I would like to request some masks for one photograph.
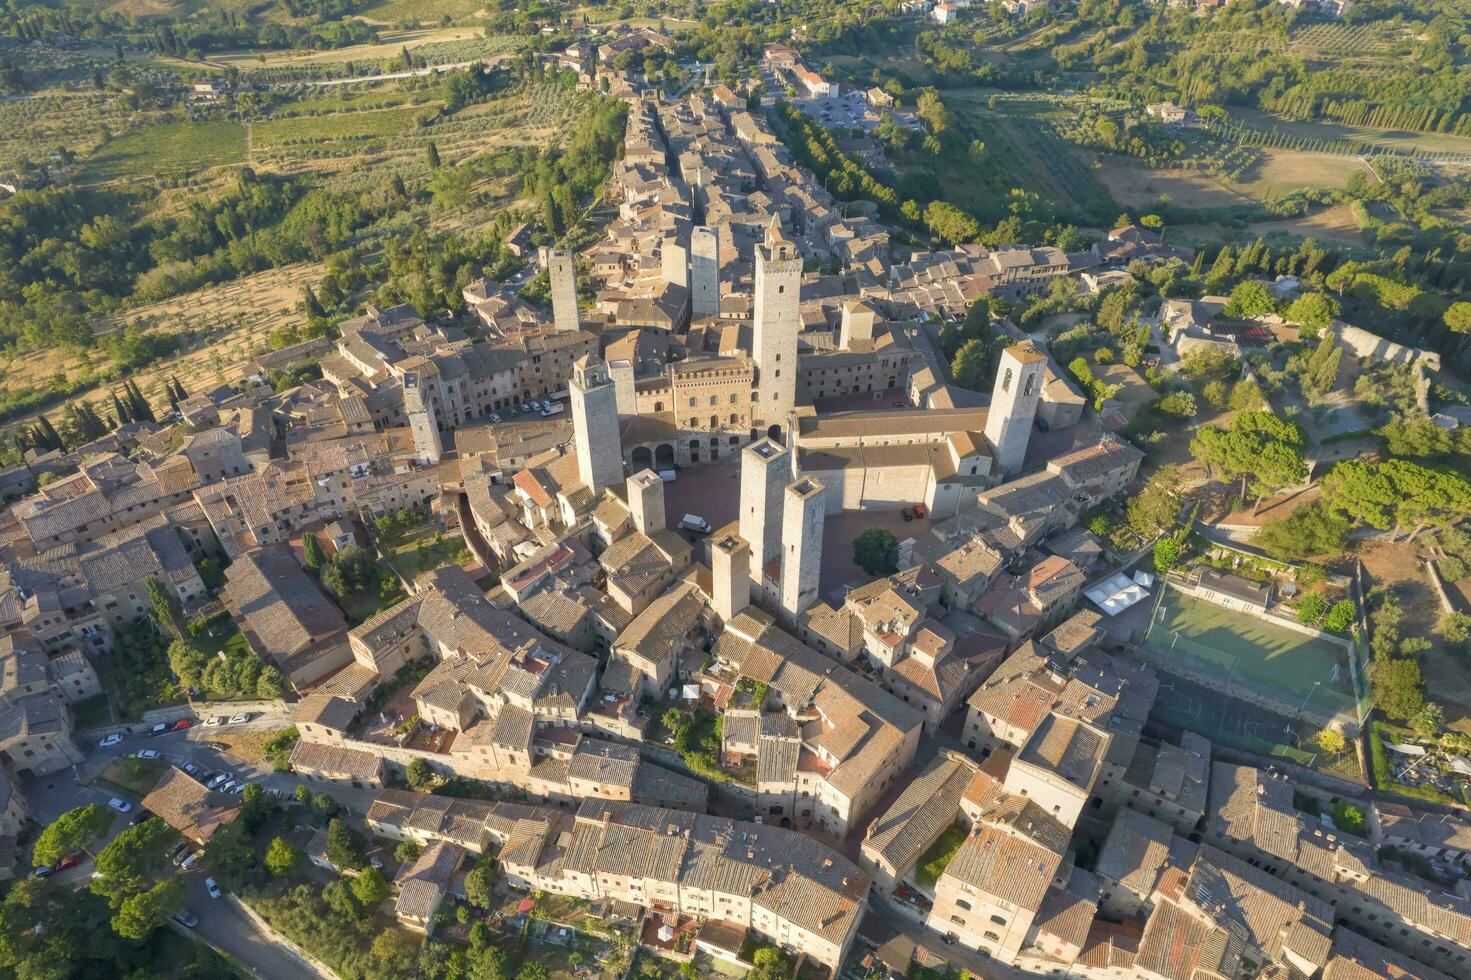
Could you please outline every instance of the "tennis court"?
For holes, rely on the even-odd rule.
[[[1149,646],[1167,656],[1188,658],[1196,668],[1268,692],[1285,701],[1297,700],[1354,716],[1354,695],[1346,647],[1275,624],[1256,616],[1228,608],[1166,588],[1153,618],[1146,640]]]

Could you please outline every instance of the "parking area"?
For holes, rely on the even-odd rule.
[[[668,527],[675,528],[686,513],[704,518],[715,530],[737,519],[739,511],[740,485],[740,466],[739,455],[730,455],[713,464],[679,469],[675,481],[665,484],[665,508]]]

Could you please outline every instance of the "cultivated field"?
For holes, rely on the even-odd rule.
[[[176,122],[149,124],[129,131],[108,141],[83,165],[81,180],[93,182],[197,173],[218,166],[237,165],[245,162],[246,152],[245,127],[233,120],[208,120],[195,122]]]
[[[208,60],[213,63],[247,69],[334,64],[349,62],[379,62],[397,58],[405,47],[412,51],[428,44],[483,39],[483,33],[479,28],[459,27],[438,27],[432,28],[382,31],[379,36],[379,42],[319,51],[301,51],[287,50],[263,52],[250,50],[209,54]]]
[[[119,324],[181,337],[181,350],[173,357],[141,369],[131,375],[145,393],[161,404],[161,384],[172,374],[192,393],[240,379],[242,362],[268,349],[267,337],[271,330],[298,323],[302,285],[314,285],[322,273],[318,265],[299,265],[266,271],[132,310],[116,318]],[[100,355],[96,352],[70,353],[50,348],[28,352],[9,359],[0,382],[0,390],[40,385],[60,371],[70,381],[84,376]],[[101,411],[110,391],[104,386],[77,398],[81,401],[97,402]]]
[[[1274,149],[1263,149],[1261,161],[1246,172],[1241,180],[1233,181],[1223,179],[1223,183],[1240,193],[1257,200],[1268,201],[1280,198],[1299,190],[1319,188],[1342,188],[1354,171],[1364,170],[1364,165],[1352,157]]]
[[[1134,159],[1110,155],[1089,154],[1084,158],[1098,164],[1094,172],[1117,201],[1129,207],[1144,207],[1166,201],[1182,208],[1225,208],[1249,203],[1249,199],[1243,194],[1230,190],[1209,173],[1183,169],[1154,169]]]

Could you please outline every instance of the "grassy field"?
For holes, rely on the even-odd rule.
[[[1232,610],[1167,588],[1146,639],[1150,646],[1171,656],[1189,659],[1199,668],[1273,692],[1291,700],[1312,698],[1315,704],[1352,712],[1353,691],[1346,651],[1341,645],[1270,623],[1260,617]]]
[[[214,167],[243,163],[245,159],[245,130],[241,123],[229,120],[209,120],[205,121],[149,124],[129,131],[105,143],[82,167],[82,180],[94,182],[194,173]]]
[[[419,118],[433,115],[435,105],[428,105],[346,112],[313,116],[308,119],[294,118],[267,119],[252,124],[253,147],[268,149],[274,146],[302,143],[319,143],[395,136],[417,129]]]
[[[1225,185],[1248,197],[1263,201],[1275,200],[1298,190],[1317,188],[1342,188],[1352,173],[1364,169],[1364,165],[1354,158],[1265,148],[1262,152],[1263,160],[1247,172],[1241,181],[1222,180]]]
[[[361,19],[373,23],[437,23],[447,16],[454,20],[469,18],[486,9],[485,0],[383,0],[365,6],[360,12]]]

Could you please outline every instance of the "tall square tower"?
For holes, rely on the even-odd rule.
[[[711,543],[712,591],[712,608],[723,623],[727,623],[750,604],[750,564],[751,558],[750,547],[742,537],[734,534],[726,534]]]
[[[794,244],[784,238],[774,222],[767,232],[766,242],[756,247],[753,318],[753,356],[757,369],[757,397],[755,416],[768,425],[784,423],[796,400],[798,365],[797,360],[800,290],[803,261]]]
[[[1043,383],[1047,360],[1047,356],[1028,341],[1005,349],[1001,353],[996,381],[986,421],[985,434],[996,462],[996,471],[1004,475],[1014,475],[1022,468],[1030,433]]]
[[[706,226],[696,226],[691,229],[690,242],[690,268],[691,312],[693,317],[714,316],[719,314],[720,298],[719,258],[719,241],[716,229]]]
[[[554,323],[557,330],[574,331],[580,327],[575,278],[575,258],[569,251],[549,248],[544,251],[543,261],[549,275],[549,289],[552,302]]]
[[[750,545],[750,577],[760,585],[764,567],[780,555],[782,532],[782,493],[790,478],[789,450],[770,439],[763,439],[749,445],[742,451],[741,460],[739,527],[741,537]]]
[[[799,613],[818,600],[823,529],[825,517],[825,488],[821,482],[810,477],[803,477],[785,488],[780,592],[780,609],[787,622],[794,623]]]
[[[646,469],[628,478],[626,486],[628,506],[635,529],[646,535],[650,535],[667,527],[664,487],[663,481],[652,470]]]
[[[573,365],[573,376],[569,384],[569,394],[580,481],[596,495],[605,488],[622,482],[624,477],[615,387],[608,377],[603,361],[595,355],[586,355]]]

